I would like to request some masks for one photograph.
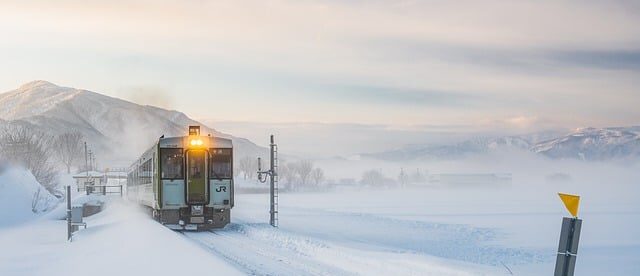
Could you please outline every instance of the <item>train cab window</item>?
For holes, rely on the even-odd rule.
[[[190,151],[193,153],[188,155],[189,161],[189,177],[192,178],[197,178],[195,179],[203,178],[206,170],[205,167],[205,156],[203,152],[201,150],[200,154],[198,151]]]
[[[210,150],[210,178],[215,179],[223,179],[232,177],[232,160],[231,149],[218,149],[214,148]]]
[[[183,149],[161,149],[161,175],[163,179],[184,179],[183,170],[184,159],[183,156]]]
[[[187,193],[187,203],[192,204],[199,204],[208,202],[208,182],[206,174],[207,170],[207,155],[205,150],[197,149],[187,151],[186,157],[187,161],[186,163],[187,167],[187,183],[186,187]]]

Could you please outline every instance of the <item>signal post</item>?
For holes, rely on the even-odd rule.
[[[261,159],[262,158],[258,157],[258,178],[260,182],[265,183],[268,175],[270,181],[270,225],[274,227],[278,227],[278,175],[277,171],[278,167],[277,146],[274,141],[274,137],[272,134],[270,137],[270,169],[264,172],[261,167]]]

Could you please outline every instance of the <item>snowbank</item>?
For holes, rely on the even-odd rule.
[[[28,170],[21,168],[6,167],[0,171],[0,210],[4,210],[0,214],[0,227],[12,225],[19,223],[25,222],[39,216],[55,207],[59,203],[58,199],[49,193],[35,178]]]
[[[161,225],[150,218],[144,211],[133,205],[119,200],[113,200],[105,211],[85,219],[88,225],[87,229],[82,229],[74,235],[73,242],[66,242],[66,221],[41,219],[28,224],[10,228],[0,229],[0,275],[90,275],[95,276],[106,275],[243,275],[236,268],[181,235]]]

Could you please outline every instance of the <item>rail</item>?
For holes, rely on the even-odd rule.
[[[78,187],[78,192],[86,192],[87,195],[92,194],[99,194],[103,195],[114,194],[118,194],[123,197],[123,185],[89,185],[82,187]],[[113,191],[115,189],[107,189],[110,188],[118,188]]]

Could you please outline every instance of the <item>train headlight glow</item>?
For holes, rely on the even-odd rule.
[[[199,139],[195,139],[190,141],[191,146],[199,146],[203,145],[203,141]]]

